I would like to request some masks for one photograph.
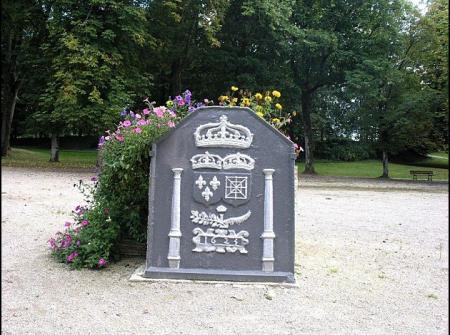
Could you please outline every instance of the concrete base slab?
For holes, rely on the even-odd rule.
[[[145,264],[138,267],[135,271],[131,276],[129,280],[133,282],[147,282],[154,283],[158,282],[171,283],[178,283],[180,284],[185,283],[202,284],[225,285],[231,285],[234,287],[251,287],[260,288],[271,287],[294,288],[300,288],[296,280],[296,283],[285,283],[263,282],[256,281],[254,282],[243,282],[216,280],[200,280],[180,279],[152,278],[144,277],[145,271]]]

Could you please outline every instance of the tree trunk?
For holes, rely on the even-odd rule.
[[[313,136],[311,122],[311,108],[312,96],[311,92],[302,90],[302,99],[301,97],[302,105],[302,115],[304,127],[305,146],[304,150],[305,154],[305,165],[304,174],[315,174],[313,154]]]
[[[59,162],[59,147],[58,138],[57,134],[52,134],[51,137],[51,153],[50,162]]]
[[[169,90],[172,97],[181,93],[181,61],[178,59],[172,63],[171,68],[170,88]]]
[[[19,89],[19,85],[16,81],[11,89],[13,91],[10,97],[3,97],[7,100],[2,106],[2,116],[1,139],[1,146],[2,156],[6,156],[10,148],[10,140],[11,128],[15,110],[15,108],[18,96]]]
[[[382,178],[389,178],[388,160],[388,153],[384,150],[383,149],[382,156],[383,170],[383,174],[379,177]]]

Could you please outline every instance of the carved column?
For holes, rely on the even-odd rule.
[[[273,229],[273,178],[272,176],[275,170],[273,169],[262,169],[265,176],[265,182],[264,205],[264,231],[261,237],[263,240],[263,248],[262,267],[262,271],[269,272],[274,272],[274,243],[275,235]]]
[[[181,174],[183,170],[182,168],[176,168],[172,169],[174,174],[173,181],[173,190],[171,212],[171,227],[170,231],[168,235],[170,239],[169,243],[168,260],[170,268],[179,268],[180,264],[180,240],[182,235],[180,228],[180,202],[181,180]]]

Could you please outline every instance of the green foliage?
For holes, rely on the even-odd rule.
[[[167,122],[171,120],[168,114],[163,119],[153,115],[147,119],[152,123],[141,127],[142,132],[138,134],[130,131],[122,130],[121,134],[125,137],[123,141],[113,140],[107,141],[101,150],[102,162],[101,172],[99,178],[100,185],[97,194],[102,200],[102,205],[110,210],[110,214],[113,220],[121,223],[121,233],[139,242],[145,242],[148,210],[149,152],[153,141],[167,131]]]
[[[86,134],[98,134],[111,127],[116,120],[116,111],[132,103],[138,93],[140,97],[150,84],[150,75],[140,72],[139,50],[145,47],[146,35],[143,28],[146,21],[144,9],[129,1],[106,0],[101,2],[92,0],[81,4],[70,1],[52,3],[52,14],[48,21],[49,38],[42,46],[42,52],[46,58],[51,59],[50,70],[51,80],[47,81],[45,92],[40,97],[40,109],[34,112],[31,124],[35,129],[43,132],[60,134],[80,131]]]
[[[74,222],[66,222],[64,231],[57,233],[55,237],[49,240],[49,244],[53,255],[58,261],[70,264],[72,268],[79,268],[83,267],[94,268],[99,268],[105,266],[111,255],[110,254],[112,248],[119,235],[119,224],[111,220],[108,210],[100,206],[100,202],[94,202],[92,206],[87,207],[77,206],[73,212]],[[95,191],[95,185],[85,185],[80,181],[79,186],[89,202]]]
[[[124,110],[121,114],[122,118],[115,131],[107,131],[105,135],[101,137],[99,144],[100,170],[98,177],[93,178],[95,186],[79,185],[83,193],[87,195],[86,201],[88,205],[83,207],[77,206],[75,213],[75,223],[66,228],[65,232],[59,233],[49,241],[52,252],[59,261],[68,263],[75,268],[85,267],[94,268],[105,266],[110,261],[114,251],[114,247],[121,238],[131,239],[138,242],[144,242],[146,237],[148,210],[149,164],[149,154],[152,144],[172,127],[189,112],[200,105],[191,100],[191,93],[188,91],[167,102],[170,108],[164,106],[156,107],[146,99],[148,107],[137,113],[130,110]]]
[[[333,160],[338,161],[359,161],[374,158],[376,158],[376,153],[374,149],[368,144],[358,142],[344,139],[335,139],[316,143],[316,153],[318,158]]]

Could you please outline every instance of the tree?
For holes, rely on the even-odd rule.
[[[173,96],[180,93],[186,89],[188,85],[195,85],[191,89],[201,85],[208,80],[207,73],[199,72],[200,80],[189,80],[194,76],[193,67],[204,60],[205,50],[208,51],[219,43],[215,35],[221,26],[224,14],[228,6],[228,1],[222,0],[205,1],[199,0],[182,1],[178,0],[153,0],[147,10],[148,23],[146,33],[154,38],[148,51],[146,71],[155,75],[157,85],[153,92],[156,98],[163,101],[169,96]]]
[[[52,150],[51,161],[58,161],[58,139],[60,135],[74,133],[81,134],[100,134],[118,118],[118,111],[131,104],[138,98],[142,98],[151,83],[150,75],[141,72],[140,51],[145,48],[148,37],[145,33],[145,2],[109,0],[100,1],[94,0],[80,2],[71,0],[49,2],[50,12],[48,23],[49,39],[42,46],[43,55],[52,60],[50,68],[50,78],[40,99],[39,110],[32,115],[33,127],[51,135]]]
[[[419,13],[407,4],[398,2],[393,8],[395,15],[390,16],[391,20],[385,30],[379,30],[374,36],[372,40],[375,44],[370,46],[361,53],[361,60],[354,71],[349,72],[347,77],[348,81],[349,97],[357,106],[356,110],[359,116],[359,134],[364,138],[372,140],[382,154],[383,170],[381,177],[388,178],[389,174],[388,164],[390,155],[411,148],[416,148],[422,145],[432,126],[432,118],[427,108],[431,101],[430,91],[423,86],[417,71],[417,65],[411,58],[412,51],[417,46],[418,40],[417,27],[421,24]]]
[[[2,156],[7,155],[10,145],[11,126],[15,113],[17,103],[22,93],[22,88],[28,84],[29,73],[32,71],[34,64],[35,47],[45,34],[45,15],[40,1],[24,0],[19,1],[3,1],[1,5],[1,47],[2,51],[1,55],[2,65],[1,84],[2,82],[1,97],[2,120],[1,131],[1,146]]]

